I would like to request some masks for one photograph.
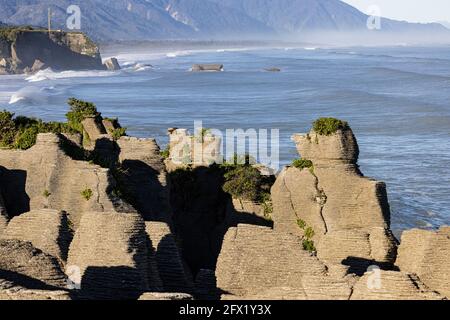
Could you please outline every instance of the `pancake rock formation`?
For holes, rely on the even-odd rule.
[[[314,241],[319,259],[328,264],[344,264],[362,273],[371,264],[390,265],[394,264],[396,253],[396,241],[390,230],[390,211],[385,184],[371,179],[365,178],[360,171],[357,163],[359,152],[357,141],[350,127],[345,123],[339,123],[334,133],[327,133],[316,132],[313,128],[307,135],[295,135],[293,139],[302,158],[299,163],[309,163],[309,169],[293,165],[283,170],[272,188],[272,197],[274,209],[273,216],[275,230],[291,233],[304,236],[306,230]],[[318,121],[331,121],[326,118]]]

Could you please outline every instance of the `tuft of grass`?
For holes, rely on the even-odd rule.
[[[45,198],[49,198],[51,195],[51,194],[48,190],[44,190],[43,195]]]
[[[314,241],[306,239],[305,238],[302,242],[303,248],[305,250],[311,252],[309,253],[313,253],[317,252]]]
[[[271,194],[267,192],[264,192],[261,197],[261,201],[263,209],[264,217],[265,219],[269,221],[273,221],[272,217],[273,211],[273,203],[271,198]]]
[[[170,146],[168,145],[165,149],[160,152],[161,157],[165,160],[169,158],[170,156]]]
[[[313,129],[316,133],[320,135],[329,136],[334,134],[339,130],[344,130],[349,128],[349,126],[347,122],[338,119],[332,118],[320,118],[313,123]]]
[[[315,232],[312,227],[306,225],[308,224],[304,221],[305,220],[300,219],[297,220],[297,225],[298,225],[300,229],[304,230],[304,235],[302,241],[303,249],[309,251],[310,253],[314,253],[318,250],[316,250],[314,241],[311,239],[315,236]]]
[[[292,166],[300,170],[306,169],[310,169],[313,173],[314,167],[313,163],[311,160],[301,159],[297,159],[292,162]]]
[[[93,191],[91,189],[87,188],[82,191],[81,192],[81,196],[87,201],[88,201],[92,198],[93,194]]]
[[[126,136],[126,128],[117,128],[115,129],[110,131],[110,133],[114,141],[116,141],[120,139],[121,137]]]
[[[306,222],[304,220],[300,219],[297,220],[297,226],[298,224],[299,228],[304,230],[306,227]]]

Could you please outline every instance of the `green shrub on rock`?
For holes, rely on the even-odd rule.
[[[293,161],[292,164],[294,167],[300,170],[307,169],[313,170],[314,166],[312,161],[311,160],[301,159],[297,159]]]
[[[313,123],[313,129],[317,134],[322,135],[329,136],[334,134],[339,130],[344,130],[349,128],[349,126],[347,122],[338,119],[332,118],[320,118]]]
[[[9,147],[14,143],[15,137],[17,133],[15,123],[13,119],[14,115],[14,114],[9,112],[5,110],[5,111],[0,112],[0,147]]]
[[[68,126],[80,133],[83,133],[82,121],[90,117],[99,117],[100,115],[96,108],[95,104],[81,100],[73,98],[68,99],[68,104],[70,107],[70,111],[66,115],[68,122]]]
[[[121,137],[126,136],[126,128],[117,128],[115,129],[110,131],[110,133],[114,141],[116,141],[120,139]]]
[[[259,192],[261,185],[261,175],[259,171],[255,168],[251,166],[245,165],[240,165],[225,173],[224,178],[225,178],[225,182],[223,186],[223,190],[233,196],[234,198],[239,199],[251,201],[258,201],[259,196]]]

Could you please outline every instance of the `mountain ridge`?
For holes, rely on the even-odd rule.
[[[84,0],[80,6],[82,14],[81,22],[82,30],[97,40],[139,40],[162,39],[234,39],[285,38],[311,32],[367,32],[367,22],[368,16],[351,6],[339,0],[171,0],[116,0],[112,1]],[[73,4],[73,0],[0,0],[0,21],[9,24],[43,26],[47,25],[47,11],[50,7],[53,13],[52,24],[55,29],[66,29],[65,24],[68,15],[65,10]],[[382,32],[444,32],[449,30],[439,24],[416,24],[391,20],[382,18]]]

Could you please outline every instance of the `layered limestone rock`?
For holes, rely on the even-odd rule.
[[[28,289],[22,286],[17,285],[10,281],[0,279],[0,301],[6,301],[11,300],[24,301],[22,300],[32,301],[65,300],[71,300],[69,292],[61,290],[46,290]]]
[[[6,210],[6,206],[5,206],[3,198],[1,192],[1,187],[0,190],[0,236],[1,236],[8,223],[8,214]]]
[[[443,227],[437,232],[415,229],[407,231],[403,233],[396,264],[402,271],[416,274],[424,284],[450,299],[450,227]]]
[[[0,238],[7,239],[14,239],[29,242],[38,249],[57,258],[62,262],[66,261],[68,250],[72,236],[69,227],[66,213],[54,210],[42,209],[23,214],[12,219],[3,233]]]
[[[283,170],[272,189],[272,196],[274,208],[273,217],[276,230],[295,234],[304,236],[304,226],[312,228],[319,259],[330,265],[343,263],[350,266],[353,272],[363,273],[370,264],[390,265],[394,262],[396,253],[396,241],[390,230],[390,213],[385,184],[362,176],[357,164],[359,151],[356,140],[351,129],[347,127],[329,135],[321,135],[312,130],[308,135],[295,135],[293,139],[297,144],[297,148],[303,159],[312,161],[314,167],[304,170],[294,167],[288,167]]]
[[[146,232],[150,239],[152,247],[155,257],[159,274],[162,281],[164,291],[169,292],[180,292],[191,293],[193,290],[193,284],[184,267],[181,255],[174,236],[171,231],[169,226],[165,223],[161,222],[146,222]]]
[[[197,132],[196,135],[190,135],[187,129],[169,129],[169,157],[166,163],[168,170],[172,171],[178,168],[185,168],[189,166],[194,168],[199,167],[208,166],[214,163],[220,163],[224,160],[221,157],[221,139],[208,131]]]
[[[427,287],[415,276],[401,272],[387,271],[379,270],[375,272],[374,271],[364,274],[354,286],[351,300],[442,300],[444,297],[431,290]]]
[[[301,239],[295,235],[275,231],[269,228],[247,225],[240,225],[236,228],[231,228],[226,234],[218,261],[216,271],[217,287],[228,294],[225,299],[231,296],[249,299],[278,299],[282,298],[297,299],[349,299],[351,292],[351,287],[349,283],[344,277],[332,276],[324,264],[302,248]]]
[[[116,142],[120,150],[119,159],[124,176],[121,178],[121,182],[132,200],[134,207],[139,211],[146,221],[159,221],[171,224],[172,211],[169,200],[169,193],[168,178],[164,163],[160,153],[160,148],[154,139],[142,139],[127,137],[122,137]]]
[[[49,255],[34,247],[31,243],[17,240],[0,240],[0,278],[6,280],[13,282],[26,288],[35,289],[65,288],[67,284],[66,278],[60,267],[58,260],[54,257]]]
[[[26,151],[14,150],[0,150],[0,178],[2,182],[0,186],[8,213],[12,217],[34,210],[47,208],[67,212],[71,221],[76,229],[83,212],[114,210],[115,200],[110,193],[115,186],[115,182],[108,170],[84,161],[77,161],[68,156],[64,150],[65,137],[53,134],[39,134],[35,146]]]
[[[148,291],[148,252],[147,239],[144,222],[138,214],[130,213],[130,214],[111,212],[91,212],[84,215],[70,247],[66,271],[73,283],[81,286],[81,296],[86,298],[101,299],[137,299],[144,292]]]
[[[191,295],[182,293],[163,293],[151,292],[149,293],[144,293],[139,299],[139,300],[144,301],[189,301],[194,299]]]
[[[348,273],[348,268],[341,265],[330,265],[326,266],[316,257],[301,248],[301,238],[291,234],[275,231],[269,228],[246,225],[240,225],[236,228],[230,229],[225,237],[222,250],[218,262],[216,273],[218,289],[224,292],[221,299],[228,300],[244,299],[249,300],[285,299],[294,300],[393,300],[426,300],[443,299],[444,297],[425,284],[415,275],[403,272],[393,271],[384,271],[374,266],[361,277]]]

